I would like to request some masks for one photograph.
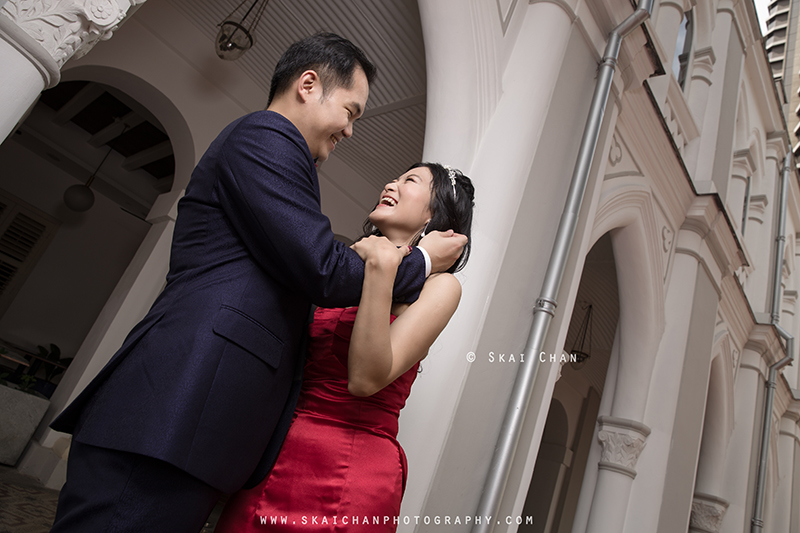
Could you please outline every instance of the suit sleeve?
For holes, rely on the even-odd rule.
[[[321,211],[318,186],[313,177],[313,162],[302,137],[293,127],[281,129],[246,118],[230,134],[221,148],[217,172],[219,200],[231,223],[258,264],[283,285],[305,294],[317,305],[329,307],[356,305],[360,297],[364,265],[357,253],[334,239],[329,220]],[[416,248],[403,262],[398,271],[394,291],[395,300],[415,301],[425,281],[424,257]]]

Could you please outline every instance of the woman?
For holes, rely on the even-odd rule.
[[[404,405],[420,363],[456,309],[462,291],[459,283],[451,273],[463,267],[469,254],[469,244],[448,273],[430,275],[415,303],[392,303],[392,288],[398,265],[426,231],[451,229],[469,237],[472,215],[474,190],[470,180],[458,171],[435,163],[419,163],[384,187],[379,202],[364,225],[367,235],[352,246],[366,263],[361,300],[358,307],[339,309],[317,309],[310,330],[311,338],[302,391],[293,421],[276,464],[268,477],[258,487],[238,492],[230,498],[215,531],[219,533],[267,531],[346,531],[367,525],[369,531],[395,531],[406,478],[406,459],[396,438],[398,413]]]

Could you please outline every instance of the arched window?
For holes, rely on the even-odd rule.
[[[687,74],[692,47],[693,27],[692,11],[685,12],[680,26],[672,66],[673,72],[681,88],[685,90]]]

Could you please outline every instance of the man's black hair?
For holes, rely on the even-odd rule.
[[[315,70],[320,77],[323,88],[323,95],[338,87],[351,88],[353,83],[353,76],[356,66],[360,66],[366,76],[368,83],[372,83],[377,73],[376,67],[368,60],[365,53],[350,41],[334,33],[320,32],[292,44],[284,53],[277,64],[273,75],[267,106],[271,103],[274,97],[283,93],[305,70]]]

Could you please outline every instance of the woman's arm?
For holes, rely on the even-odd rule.
[[[461,287],[457,279],[449,274],[438,274],[430,276],[426,282],[418,300],[407,308],[394,322],[390,323],[392,300],[391,290],[398,263],[408,251],[396,248],[386,239],[360,244],[356,242],[355,248],[365,259],[365,272],[362,294],[351,338],[348,360],[348,389],[354,396],[369,396],[381,390],[426,356],[429,348],[447,324],[460,301]]]

